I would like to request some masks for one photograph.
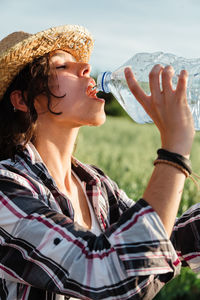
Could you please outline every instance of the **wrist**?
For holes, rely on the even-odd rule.
[[[186,177],[189,177],[191,175],[192,171],[191,161],[186,157],[178,153],[172,152],[162,148],[160,150],[159,148],[157,152],[158,156],[157,158],[154,162],[154,165],[161,163],[169,164],[170,165],[175,167],[184,173]]]
[[[179,154],[180,155],[181,155],[187,159],[191,158],[190,157],[190,152],[189,150],[185,150],[178,146],[162,146],[162,150],[163,149],[170,152]]]
[[[188,159],[190,158],[190,154],[192,146],[192,142],[190,143],[187,139],[187,145],[183,144],[182,142],[177,139],[176,138],[176,142],[163,142],[162,140],[162,149],[164,149],[170,152],[175,153],[176,153],[183,156]]]
[[[177,130],[175,129],[171,129],[171,133],[169,134],[161,134],[161,140],[162,148],[167,150],[171,152],[177,153],[189,159],[195,132],[188,134],[184,134],[180,132],[179,133],[175,132]]]

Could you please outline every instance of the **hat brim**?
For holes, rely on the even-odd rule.
[[[36,58],[44,55],[52,51],[59,49],[69,52],[78,62],[88,62],[93,48],[94,42],[93,38],[86,28],[76,25],[66,25],[52,28],[39,32],[35,34],[29,34],[21,32],[9,35],[17,41],[10,47],[6,45],[12,44],[12,41],[9,41],[9,36],[0,42],[5,44],[3,46],[0,50],[0,101],[10,84],[14,78],[24,67],[26,65],[31,62]],[[21,34],[21,40],[19,39]],[[2,48],[4,49],[2,52]]]

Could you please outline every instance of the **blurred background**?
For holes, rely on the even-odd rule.
[[[161,51],[170,52],[187,58],[200,57],[200,42],[199,38],[200,26],[200,0],[103,0],[99,1],[91,0],[78,0],[74,1],[64,0],[0,0],[0,39],[12,32],[20,30],[34,33],[55,26],[66,24],[77,24],[85,26],[90,30],[96,41],[94,51],[90,60],[94,70],[114,69],[119,66],[135,53],[140,52],[148,52]]]
[[[78,24],[87,27],[95,39],[95,47],[90,62],[93,68],[93,74],[94,78],[98,72],[117,68],[135,54],[139,52],[151,52],[162,51],[190,58],[200,58],[200,0],[194,0],[78,0],[74,1],[64,0],[0,0],[0,40],[13,31],[23,31],[34,33],[55,26],[66,24]],[[105,171],[135,201],[141,197],[153,168],[153,162],[156,155],[156,151],[160,146],[159,134],[154,124],[138,125],[131,120],[111,94],[105,94],[106,104],[107,122],[99,128],[87,127],[82,128],[78,138],[78,143],[76,153],[77,158],[84,162],[97,165]],[[155,300],[200,300],[200,274],[195,275],[189,268],[183,268],[180,276],[168,283],[157,296]],[[200,201],[200,193],[193,181],[187,180],[184,190],[182,200],[178,214],[180,215],[192,205]],[[200,137],[200,131],[196,135],[191,155],[193,170],[200,175],[200,157],[199,153]]]

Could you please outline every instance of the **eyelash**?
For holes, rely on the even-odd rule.
[[[63,69],[61,68],[65,69],[66,67],[66,65],[60,65],[62,66],[57,66],[56,69]]]

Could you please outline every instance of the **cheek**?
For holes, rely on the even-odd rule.
[[[49,89],[54,96],[61,97],[68,93],[67,92],[68,87],[70,87],[70,83],[68,83],[68,81],[65,77],[61,76],[55,72],[51,74],[48,81],[48,85]]]
[[[79,98],[77,93],[75,89],[71,86],[67,87],[59,86],[59,90],[56,90],[56,93],[53,94],[58,97],[51,96],[51,101],[53,109],[56,112],[62,112],[63,115],[69,114],[69,115],[73,114],[78,110],[79,110],[80,101],[78,101]],[[59,97],[61,98],[56,98]]]
[[[72,76],[59,76],[59,74],[52,74],[49,79],[49,88],[53,95],[52,96],[52,106],[56,112],[65,110],[67,107],[67,110],[71,115],[73,111],[76,111],[81,108],[83,104],[84,88],[84,87],[77,82],[77,78],[75,78]],[[59,97],[61,98],[56,98]]]
[[[64,81],[64,80],[59,82],[59,88],[56,95],[63,96],[64,96],[63,101],[65,98],[66,104],[74,106],[79,104],[83,101],[82,100],[84,93],[83,89],[79,86],[76,84],[78,83],[73,80],[72,80]]]

